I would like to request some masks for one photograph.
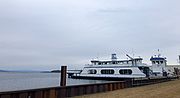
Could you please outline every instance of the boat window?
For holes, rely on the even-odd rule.
[[[156,64],[159,64],[159,61],[156,61]]]
[[[163,61],[160,61],[161,64],[163,64]]]
[[[89,70],[88,69],[88,74],[96,74],[97,72],[97,70],[93,69]]]
[[[155,64],[155,61],[152,61],[153,64]]]
[[[98,65],[101,65],[101,63],[98,63]]]
[[[140,63],[140,60],[135,61],[138,63]]]
[[[114,74],[114,70],[110,69],[103,69],[105,70],[101,70],[101,74]]]
[[[120,62],[120,64],[123,64],[123,62]]]
[[[119,73],[122,74],[128,75],[132,74],[132,70],[130,69],[123,69],[119,70]]]
[[[95,61],[93,64],[96,65]]]

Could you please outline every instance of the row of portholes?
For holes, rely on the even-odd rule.
[[[128,75],[132,74],[132,70],[130,69],[120,69],[119,72],[121,74]],[[112,69],[103,69],[102,71],[101,69],[101,74],[114,74],[116,72]],[[95,69],[90,69],[89,71],[88,69],[88,74],[96,74],[97,72],[97,70]]]

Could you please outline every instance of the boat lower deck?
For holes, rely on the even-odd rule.
[[[90,77],[84,76],[71,76],[71,78],[76,79],[86,79],[97,80],[101,80],[114,81],[121,81],[132,80],[134,78],[124,78],[110,77],[92,77],[88,76]]]

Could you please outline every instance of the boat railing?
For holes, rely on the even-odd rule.
[[[93,66],[93,64],[85,64],[86,67]]]

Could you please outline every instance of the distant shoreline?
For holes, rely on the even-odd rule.
[[[14,71],[8,70],[0,70],[0,72],[10,72],[14,73],[12,72],[17,73],[51,73],[51,71],[33,71],[23,70],[17,71],[19,70],[12,70]]]

